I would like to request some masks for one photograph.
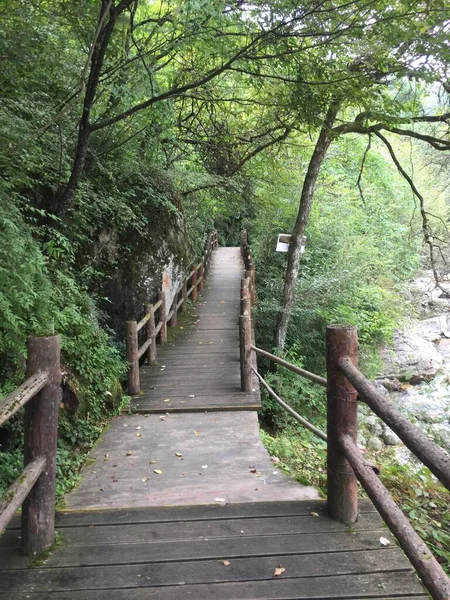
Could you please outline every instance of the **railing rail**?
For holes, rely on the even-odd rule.
[[[199,262],[192,261],[188,267],[186,275],[182,279],[176,291],[171,305],[167,311],[165,291],[158,292],[158,301],[153,304],[147,304],[146,313],[139,322],[134,320],[126,322],[126,349],[128,365],[128,392],[132,395],[138,394],[140,390],[139,360],[145,355],[149,365],[155,364],[157,360],[157,342],[164,344],[167,340],[167,326],[177,326],[177,315],[179,311],[183,312],[187,311],[187,302],[189,298],[196,302],[199,293],[203,291],[205,279],[210,269],[213,250],[218,247],[218,235],[216,230],[209,234],[205,244],[204,254]],[[145,341],[139,347],[139,333],[145,326]]]
[[[331,517],[348,524],[353,524],[358,517],[357,481],[361,484],[413,565],[434,600],[450,600],[450,580],[427,546],[415,531],[408,519],[394,501],[390,493],[380,481],[372,464],[364,459],[356,443],[357,431],[357,404],[358,398],[366,403],[399,437],[420,461],[450,490],[450,457],[418,428],[394,409],[357,368],[358,339],[356,327],[336,326],[327,326],[326,339],[327,378],[321,377],[257,347],[252,340],[253,335],[251,313],[255,295],[254,280],[255,274],[252,255],[248,246],[247,235],[244,231],[241,236],[241,253],[246,272],[241,284],[240,348],[241,358],[241,389],[248,392],[251,388],[251,377],[253,373],[271,396],[300,423],[327,443],[327,498],[328,512]],[[317,384],[327,388],[327,434],[317,428],[302,417],[278,396],[251,363],[253,352]]]
[[[24,426],[24,470],[6,492],[0,501],[0,533],[4,530],[17,511],[22,505],[22,525],[21,546],[22,552],[28,555],[36,555],[50,547],[54,542],[55,489],[56,485],[56,456],[59,406],[61,397],[60,341],[58,336],[31,338],[28,341],[27,380],[13,392],[0,401],[0,425],[6,423],[21,407],[25,407]]]

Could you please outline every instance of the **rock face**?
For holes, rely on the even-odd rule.
[[[382,357],[386,366],[383,375],[390,378],[396,378],[401,381],[406,381],[413,384],[433,379],[441,367],[444,361],[443,357],[438,351],[433,343],[420,335],[420,330],[417,325],[413,325],[399,331],[395,334],[394,343],[394,348],[391,350],[383,350]]]
[[[410,287],[410,297],[420,309],[422,318],[413,322],[396,332],[393,347],[382,351],[382,356],[385,367],[376,384],[377,389],[384,392],[390,402],[409,420],[418,426],[440,446],[450,453],[450,300],[441,289],[437,288],[431,271],[421,274]],[[399,437],[380,420],[371,413],[366,405],[358,406],[360,429],[357,443],[376,453],[382,444],[389,446],[397,446],[396,451],[397,458],[402,462],[411,460],[410,455],[402,458],[404,448]],[[450,292],[450,275],[442,278],[441,288]]]

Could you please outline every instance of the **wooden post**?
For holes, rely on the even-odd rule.
[[[241,253],[242,257],[244,257],[244,253],[248,243],[247,231],[246,230],[242,230],[241,233]]]
[[[198,288],[199,292],[203,292],[204,288],[204,279],[205,275],[204,262],[204,258],[202,258],[201,265],[200,264],[199,274],[200,280]]]
[[[159,311],[159,318],[162,324],[159,334],[159,340],[161,344],[167,343],[167,326],[166,317],[167,313],[166,306],[166,296],[164,291],[158,292],[158,299],[162,302]]]
[[[327,433],[328,439],[327,462],[327,494],[328,512],[331,517],[348,524],[354,523],[358,517],[357,494],[357,479],[338,442],[338,437],[344,434],[350,436],[356,445],[357,429],[357,392],[339,369],[338,363],[341,358],[348,356],[353,364],[357,365],[357,353],[358,343],[356,326],[328,326],[326,332],[327,388]]]
[[[183,284],[181,292],[183,301],[181,304],[181,312],[185,313],[186,312],[188,308],[187,301],[188,300],[187,295],[187,278],[185,278]]]
[[[177,324],[177,311],[178,293],[176,293],[174,297],[172,305],[170,310],[172,311],[172,315],[167,324],[171,327],[175,327]]]
[[[197,266],[195,266],[193,274],[191,280],[191,286],[193,286],[192,295],[191,293],[192,301],[196,302],[198,294],[197,271]]]
[[[241,279],[241,314],[239,318],[240,357],[241,383],[241,390],[244,392],[250,392],[252,389],[251,351],[252,338],[251,315],[251,305],[249,285],[249,278]]]
[[[128,394],[133,395],[139,393],[140,389],[139,367],[138,346],[138,342],[137,321],[126,321],[126,347],[128,366]]]
[[[155,317],[153,308],[153,304],[147,304],[147,313],[150,313],[150,317],[147,324],[147,339],[151,339],[151,343],[147,351],[147,360],[149,365],[154,365],[157,360],[156,342],[155,323]]]
[[[25,405],[24,436],[24,462],[25,466],[41,458],[45,458],[46,466],[22,505],[22,525],[21,548],[24,554],[31,556],[39,554],[50,547],[54,542],[55,495],[56,479],[56,457],[59,407],[61,401],[60,336],[30,338],[28,342],[27,378],[41,371],[49,372],[48,384],[31,400]]]
[[[245,278],[249,280],[249,295],[251,303],[253,303],[253,279],[252,272],[250,269],[246,269],[248,270],[245,270]]]

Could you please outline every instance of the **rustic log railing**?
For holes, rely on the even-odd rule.
[[[210,269],[213,250],[218,247],[218,233],[214,230],[207,238],[203,255],[199,262],[194,261],[190,264],[187,272],[178,286],[169,310],[167,310],[165,291],[158,292],[158,300],[153,304],[149,303],[146,307],[146,313],[140,321],[126,321],[126,350],[128,365],[128,394],[133,395],[140,393],[140,381],[139,366],[141,357],[145,356],[149,365],[154,365],[157,360],[157,341],[163,344],[167,342],[167,326],[177,326],[177,316],[179,311],[184,312],[188,309],[187,302],[189,298],[196,302],[199,293],[203,291],[205,279]],[[139,347],[139,332],[145,328],[145,341]]]
[[[406,554],[434,600],[450,600],[450,580],[427,546],[415,531],[410,522],[377,476],[375,467],[363,457],[356,443],[357,431],[357,400],[363,401],[394,431],[414,455],[450,490],[450,457],[418,428],[402,416],[357,369],[357,355],[358,343],[356,327],[328,326],[326,334],[327,379],[312,373],[257,347],[252,340],[253,335],[251,313],[254,296],[254,266],[251,252],[248,246],[246,232],[241,238],[241,253],[247,273],[241,284],[240,348],[241,364],[241,389],[247,392],[251,390],[253,372],[271,396],[301,424],[327,443],[327,498],[328,512],[331,517],[350,525],[357,521],[358,515],[357,482],[362,486]],[[302,417],[277,395],[252,364],[252,352],[273,362],[317,384],[327,388],[327,433],[321,431]]]
[[[4,530],[18,510],[22,505],[21,551],[27,555],[36,555],[49,548],[54,542],[55,489],[56,485],[56,457],[58,422],[58,414],[61,397],[60,341],[58,336],[32,338],[28,339],[27,380],[14,391],[0,401],[0,426],[4,425],[21,407],[25,406],[24,425],[24,469],[0,500],[0,534]]]

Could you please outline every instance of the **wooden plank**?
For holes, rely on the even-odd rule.
[[[174,541],[182,540],[217,539],[229,538],[235,536],[240,537],[243,530],[246,536],[259,536],[305,534],[348,532],[348,528],[344,525],[325,516],[321,517],[308,516],[241,519],[226,519],[211,521],[206,520],[185,522],[180,527],[180,522],[145,524],[136,524],[104,525],[97,527],[91,525],[87,528],[74,527],[61,529],[60,540],[66,546],[86,546],[97,545],[101,543],[135,543],[155,540]],[[360,522],[355,524],[354,531],[378,531],[382,525],[381,520],[377,513],[370,513]],[[11,544],[15,537],[12,531],[8,538],[2,541],[2,545]]]
[[[325,516],[319,517],[313,517],[309,514],[304,516],[289,517],[277,516],[269,518],[265,517],[225,519],[210,520],[206,519],[183,522],[178,521],[161,523],[122,523],[95,525],[90,522],[89,527],[60,527],[60,541],[66,545],[77,545],[87,546],[102,543],[134,543],[155,540],[173,541],[183,539],[215,539],[236,536],[240,537],[243,530],[246,535],[259,536],[265,536],[275,534],[281,534],[290,535],[296,533],[310,534],[314,533],[347,532],[348,528],[344,525]],[[382,525],[381,519],[377,513],[368,513],[365,517],[355,524],[354,531],[362,530],[366,531],[379,529]],[[6,532],[0,539],[0,547],[14,547],[18,541],[17,532],[12,530]]]
[[[385,571],[411,571],[410,567],[399,549],[393,548],[384,552],[343,552],[320,555],[299,555],[291,556],[275,555],[271,557],[253,558],[240,558],[229,561],[228,566],[219,560],[176,562],[160,564],[148,563],[137,565],[122,565],[76,568],[35,569],[19,573],[10,571],[3,574],[2,583],[11,593],[30,592],[81,590],[147,588],[158,586],[167,586],[220,583],[248,581],[250,576],[253,581],[270,580],[273,576],[275,566],[282,564],[288,575],[307,573],[309,577],[378,573]]]
[[[88,552],[76,546],[62,546],[46,560],[45,568],[54,567],[108,565],[119,564],[138,564],[148,562],[169,562],[181,560],[193,560],[220,559],[226,556],[229,560],[245,556],[260,557],[278,555],[293,555],[338,552],[344,549],[348,551],[371,550],[380,552],[384,550],[379,541],[380,536],[393,540],[385,529],[368,532],[358,532],[351,534],[343,532],[309,535],[296,534],[288,535],[273,535],[264,538],[264,544],[259,536],[247,536],[243,534],[239,537],[226,538],[218,540],[179,540],[175,542],[155,541],[151,542],[120,544],[101,544],[90,546]]]
[[[420,597],[422,591],[416,576],[410,572],[392,571],[379,573],[335,575],[328,577],[316,577],[276,578],[272,577],[261,581],[253,581],[250,573],[247,580],[226,583],[190,584],[171,586],[161,586],[120,589],[100,589],[95,592],[95,600],[184,600],[188,599],[199,600],[229,600],[233,598],[243,600],[254,600],[258,598],[267,600],[346,599],[404,598],[409,598],[413,595]],[[51,600],[92,600],[92,591],[57,592],[51,595]],[[48,599],[47,592],[26,595],[32,600]],[[10,600],[24,600],[23,596],[14,594]]]
[[[261,518],[309,516],[313,512],[322,515],[326,515],[327,508],[325,500],[310,500],[302,502],[277,502],[233,504],[222,506],[218,504],[201,506],[158,507],[152,508],[133,508],[119,511],[115,510],[97,511],[91,512],[83,511],[57,512],[56,517],[57,528],[84,526],[97,526],[113,524],[168,523],[193,521],[243,519]],[[359,504],[360,514],[364,520],[366,514],[374,513],[378,514],[372,503],[367,500],[361,500]],[[13,525],[18,526],[18,520]]]

